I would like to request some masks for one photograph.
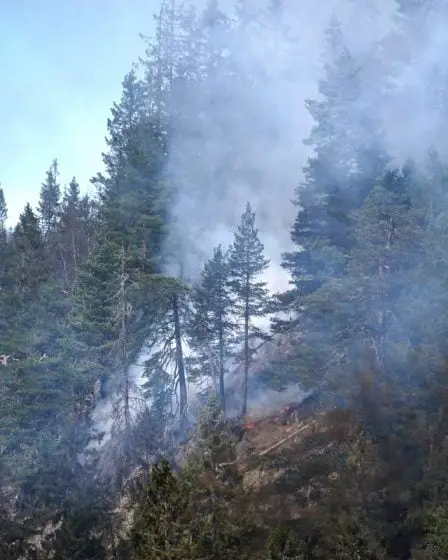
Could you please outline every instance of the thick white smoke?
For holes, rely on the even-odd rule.
[[[177,222],[179,234],[183,240],[182,253],[186,273],[191,277],[196,277],[204,259],[210,255],[215,244],[229,244],[245,204],[249,200],[257,213],[258,225],[272,266],[267,279],[272,290],[283,290],[287,285],[288,279],[280,267],[281,254],[290,247],[290,230],[296,210],[291,203],[295,188],[302,178],[302,169],[312,151],[302,143],[310,132],[313,122],[305,104],[307,98],[316,98],[318,81],[323,75],[326,27],[335,15],[341,22],[349,49],[367,64],[374,46],[392,30],[393,1],[383,1],[380,12],[370,1],[334,0],[318,4],[308,0],[300,3],[285,0],[280,17],[275,19],[268,11],[269,2],[245,2],[243,14],[264,13],[261,22],[252,22],[238,32],[223,32],[221,27],[210,30],[215,45],[226,44],[218,56],[231,60],[232,71],[219,71],[206,78],[199,88],[183,89],[175,101],[182,116],[182,126],[176,131],[168,171],[175,184],[180,185],[180,193],[172,210]],[[375,68],[369,66],[369,74],[364,76],[366,92],[370,89]],[[255,81],[253,87],[245,81],[246,77]]]
[[[325,51],[325,31],[331,19],[336,18],[341,24],[345,44],[361,67],[362,93],[356,105],[350,108],[353,120],[361,121],[365,117],[377,117],[387,151],[399,164],[410,157],[421,160],[433,146],[446,155],[448,148],[445,131],[448,73],[443,70],[447,42],[448,7],[446,1],[428,2],[435,7],[427,16],[420,15],[415,22],[405,22],[394,0],[329,0],[324,2],[284,0],[280,22],[270,15],[263,18],[260,24],[252,23],[239,32],[223,34],[222,28],[210,31],[217,45],[226,44],[219,56],[229,58],[234,66],[229,74],[219,71],[205,79],[200,88],[184,89],[176,102],[182,117],[182,126],[176,131],[169,168],[170,175],[180,187],[180,193],[172,211],[177,220],[179,233],[184,241],[182,251],[187,274],[194,277],[217,243],[228,244],[246,202],[250,200],[257,213],[258,223],[267,252],[273,263],[268,279],[273,289],[283,289],[288,280],[279,267],[281,253],[289,248],[289,233],[296,210],[291,203],[296,185],[302,180],[302,167],[312,152],[302,142],[310,133],[313,123],[304,102],[318,95],[318,82],[324,75],[324,65],[329,56]],[[245,6],[244,13],[267,13],[269,1],[239,3]],[[253,89],[244,82],[244,76],[251,76],[256,83]],[[231,14],[233,2],[220,3]]]
[[[171,210],[176,222],[175,232],[176,242],[180,239],[183,271],[190,279],[196,279],[204,261],[218,244],[229,245],[246,202],[250,201],[257,214],[257,225],[272,265],[265,278],[273,292],[285,290],[289,279],[280,266],[282,253],[290,248],[290,231],[297,209],[291,204],[296,186],[302,179],[302,169],[312,152],[303,142],[314,124],[305,103],[308,98],[318,98],[318,81],[325,77],[325,64],[328,60],[325,42],[325,31],[333,17],[340,21],[345,44],[360,66],[361,94],[349,111],[355,125],[365,117],[376,117],[387,151],[399,164],[410,157],[422,160],[432,146],[447,155],[448,145],[444,129],[447,114],[444,108],[448,73],[443,70],[448,37],[446,33],[448,15],[447,2],[434,2],[434,12],[405,23],[394,0],[328,0],[323,2],[284,0],[279,20],[268,13],[269,0],[240,2],[245,14],[266,12],[260,23],[250,23],[238,32],[229,32],[218,26],[208,30],[220,62],[216,68],[208,68],[207,78],[176,91],[173,102],[178,116],[167,171],[179,193]],[[221,2],[222,9],[232,17],[234,1]],[[192,51],[193,64],[198,59]],[[229,61],[224,71],[222,61]]]

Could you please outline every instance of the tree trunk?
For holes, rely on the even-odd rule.
[[[249,367],[249,288],[247,285],[245,301],[244,324],[244,373],[243,390],[243,394],[242,417],[246,416],[247,412],[248,379]]]
[[[75,235],[72,227],[71,229],[71,235],[73,259],[73,270],[72,287],[74,282],[77,277],[78,270],[77,257],[77,249],[75,239]]]
[[[226,415],[225,389],[224,382],[224,336],[222,324],[222,318],[221,323],[219,331],[219,391],[221,406],[224,416]]]
[[[180,407],[180,427],[181,431],[185,430],[187,426],[186,418],[187,408],[187,388],[185,370],[183,355],[181,331],[179,315],[178,298],[175,294],[172,299],[172,303],[174,320],[176,355],[176,362],[179,379]]]
[[[126,285],[125,262],[125,254],[123,249],[122,258],[121,283],[120,294],[122,299],[121,304],[121,350],[122,354],[121,357],[123,370],[124,382],[124,419],[126,434],[129,434],[130,424],[130,395],[129,372],[127,349],[127,323],[128,303],[126,297]]]

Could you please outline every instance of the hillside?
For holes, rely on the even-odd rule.
[[[258,410],[255,418],[249,416],[245,424],[234,421],[227,424],[229,437],[227,449],[217,452],[222,457],[230,460],[216,462],[211,470],[207,460],[208,452],[204,450],[200,437],[196,432],[192,438],[177,454],[173,468],[179,472],[191,473],[191,461],[198,469],[198,463],[203,466],[196,472],[198,477],[196,484],[205,488],[217,486],[220,493],[228,485],[236,485],[230,492],[241,492],[238,497],[234,496],[244,512],[244,524],[250,527],[248,535],[252,535],[249,550],[256,542],[259,549],[249,554],[248,558],[261,558],[268,537],[276,527],[304,517],[310,505],[305,503],[312,493],[314,484],[318,485],[322,482],[310,480],[302,486],[297,486],[292,493],[289,478],[297,468],[297,463],[305,463],[312,458],[328,451],[329,445],[337,445],[337,441],[328,442],[328,420],[325,414],[306,414],[300,421],[294,411],[284,409],[263,418]],[[138,504],[145,486],[151,479],[151,472],[140,468],[135,471],[126,484],[124,494],[115,511],[122,524],[121,535],[125,541],[131,537],[136,513],[135,499]],[[239,550],[242,559],[247,554],[246,545]],[[233,508],[232,499],[225,507]],[[235,428],[239,428],[235,436]]]
[[[202,7],[162,0],[143,40],[144,53],[124,77],[120,93],[105,120],[106,143],[100,169],[92,169],[91,187],[64,178],[62,164],[55,158],[39,180],[9,194],[24,210],[12,221],[6,187],[0,187],[0,560],[439,560],[448,558],[448,240],[447,51],[448,2],[435,0],[330,1],[317,5],[314,0],[205,1]],[[98,82],[79,79],[69,70],[56,79],[68,80],[66,88],[51,88],[55,96]],[[81,124],[88,122],[65,97],[59,105]],[[42,127],[35,147],[45,148],[47,120],[30,119]],[[28,170],[28,150],[13,147],[23,170]],[[85,129],[84,158],[93,159],[89,128]],[[67,35],[45,34],[76,52]],[[34,191],[36,204],[21,198]],[[104,64],[115,65],[105,49]]]
[[[445,447],[442,425],[415,402],[405,402],[391,385],[380,390],[371,385],[369,376],[365,376],[354,390],[349,408],[324,411],[315,408],[287,407],[265,417],[258,411],[243,424],[221,419],[212,406],[202,418],[196,431],[172,464],[173,471],[162,463],[148,471],[138,471],[134,489],[129,495],[132,518],[136,523],[123,537],[126,543],[131,535],[141,558],[153,558],[149,552],[163,529],[156,521],[160,516],[160,508],[167,512],[168,542],[162,546],[168,558],[235,558],[258,560],[357,558],[376,560],[411,560],[437,558],[432,551],[444,551],[445,506],[429,497],[440,491],[446,477],[443,470]],[[200,547],[196,548],[179,538],[178,530],[184,535],[196,535]],[[170,510],[171,498],[177,505]],[[434,442],[428,447],[428,436]]]

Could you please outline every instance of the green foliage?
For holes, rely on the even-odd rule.
[[[164,460],[158,465],[152,466],[149,483],[145,488],[133,533],[133,539],[137,558],[144,560],[157,559],[179,559],[195,559],[198,545],[193,540],[188,528],[192,520],[189,505],[188,487],[172,472],[168,462]]]
[[[39,210],[42,230],[45,235],[49,235],[55,231],[58,221],[60,210],[60,186],[58,182],[58,177],[59,173],[57,160],[54,160],[50,168],[47,172],[46,181],[42,184],[40,193]]]
[[[234,303],[229,288],[229,268],[227,257],[223,252],[220,245],[214,251],[214,255],[204,265],[199,282],[192,291],[191,300],[193,311],[189,327],[189,345],[195,356],[189,360],[192,369],[191,378],[196,379],[207,377],[212,379],[217,389],[223,410],[226,410],[224,379],[228,360],[232,354],[235,325],[231,315],[234,310]]]
[[[14,274],[16,281],[16,290],[23,292],[35,292],[42,281],[46,279],[48,272],[45,250],[42,233],[39,226],[39,222],[37,217],[28,203],[19,218],[19,222],[15,228],[12,240],[14,245]],[[33,274],[28,274],[31,269]]]
[[[305,545],[296,537],[290,529],[284,526],[279,526],[270,536],[267,546],[267,550],[262,560],[307,560],[308,556]]]
[[[256,215],[248,202],[242,215],[241,220],[234,237],[234,241],[229,252],[229,285],[234,298],[235,312],[243,324],[237,340],[245,345],[242,352],[242,361],[244,365],[244,376],[243,391],[242,414],[246,415],[247,405],[248,377],[249,367],[253,358],[254,348],[250,346],[252,341],[266,338],[263,332],[253,321],[256,317],[262,317],[267,313],[268,294],[267,283],[259,278],[268,269],[269,261],[264,255],[264,247],[259,238],[258,231],[255,225]]]
[[[248,314],[251,318],[264,315],[268,291],[265,282],[259,279],[268,266],[269,260],[264,257],[264,247],[259,238],[258,231],[255,225],[256,215],[248,202],[241,217],[241,221],[235,233],[234,242],[230,249],[229,258],[230,286],[237,299],[236,305],[241,315]]]
[[[3,189],[1,187],[0,190],[0,226],[2,230],[6,230],[6,223],[8,214],[7,210],[7,206],[5,198]],[[6,231],[2,232],[6,234]]]
[[[446,225],[447,168],[434,151],[420,170],[410,161],[399,169],[392,169],[377,122],[370,116],[362,82],[361,63],[347,48],[340,25],[333,19],[328,29],[325,74],[319,85],[319,96],[306,104],[314,123],[307,143],[313,150],[296,195],[297,214],[291,232],[293,250],[283,255],[283,268],[290,274],[291,288],[270,303],[264,275],[268,268],[253,209],[248,202],[228,253],[217,247],[193,287],[165,270],[183,262],[192,240],[171,211],[175,196],[221,196],[233,178],[255,189],[258,174],[242,172],[245,146],[254,140],[254,130],[241,132],[207,182],[196,181],[207,158],[216,155],[216,144],[193,134],[176,163],[189,172],[173,181],[167,172],[177,131],[191,130],[189,119],[199,119],[216,131],[238,125],[241,112],[252,105],[263,85],[261,77],[242,71],[237,48],[245,29],[282,14],[281,2],[273,0],[263,15],[244,2],[238,2],[235,22],[211,0],[202,14],[163,1],[144,63],[124,77],[121,99],[111,107],[104,174],[92,179],[98,190],[94,200],[82,195],[75,178],[61,191],[57,159],[53,162],[41,187],[37,213],[27,203],[14,230],[8,230],[6,201],[0,188],[0,557],[106,558],[110,555],[148,559],[252,559],[280,560],[422,558],[442,559],[448,557],[448,448],[447,317],[448,237]],[[280,359],[265,365],[264,375],[275,388],[298,383],[304,388],[319,388],[328,404],[342,397],[346,409],[329,411],[319,421],[325,428],[271,456],[251,457],[252,462],[279,476],[259,491],[248,492],[243,481],[234,427],[226,417],[225,376],[231,357],[243,366],[242,413],[247,409],[249,367],[254,364],[255,342],[269,338],[256,322],[275,310],[274,331],[283,335],[286,351]],[[123,481],[137,464],[154,466],[137,498],[131,542],[121,541],[115,524],[117,490],[99,482],[97,466],[109,462]],[[167,440],[180,416],[182,437],[187,438],[187,380],[213,379],[216,395],[200,414],[189,441],[190,454],[182,468],[157,460],[161,453],[175,454]],[[99,455],[85,451],[93,438],[93,408],[101,395],[114,399],[111,440]],[[145,383],[140,394],[134,389],[131,368],[143,354]],[[398,2],[410,21],[432,2]],[[57,528],[39,553],[32,542],[50,522]],[[256,123],[262,141],[271,131]],[[173,409],[178,392],[181,410]],[[184,359],[187,338],[191,356]],[[371,374],[360,376],[367,363]]]
[[[194,454],[189,457],[182,471],[178,473],[173,471],[166,460],[152,467],[148,483],[138,503],[137,519],[133,532],[133,541],[137,558],[204,559],[220,558],[230,560],[236,557],[247,558],[245,547],[241,546],[244,535],[249,533],[245,516],[244,497],[239,480],[221,476],[218,463],[229,459],[232,452],[232,443],[218,401],[212,400],[201,415],[197,431],[194,436],[195,446]]]

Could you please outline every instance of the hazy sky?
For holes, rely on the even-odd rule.
[[[0,67],[2,74],[2,86],[0,90],[0,182],[5,192],[9,209],[10,219],[14,222],[27,201],[36,206],[41,183],[53,159],[58,157],[63,185],[75,174],[83,188],[90,189],[89,178],[101,169],[101,152],[104,148],[106,122],[112,103],[120,98],[122,79],[132,64],[144,50],[144,44],[139,37],[138,33],[150,34],[153,27],[153,14],[158,10],[159,0],[0,0]]]

